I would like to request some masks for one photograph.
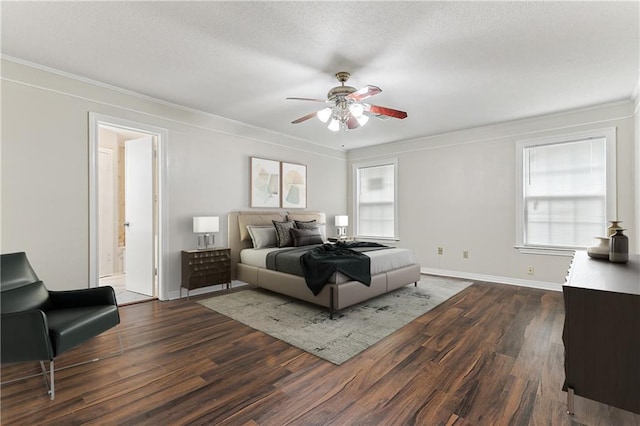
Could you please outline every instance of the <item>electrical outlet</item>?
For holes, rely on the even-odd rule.
[[[534,275],[534,267],[532,266],[528,266],[527,273],[529,275]]]
[[[443,249],[442,247],[438,247],[437,251],[438,255],[442,255],[443,253]]]
[[[466,259],[469,257],[469,252],[466,250],[464,250],[463,253],[463,258]]]

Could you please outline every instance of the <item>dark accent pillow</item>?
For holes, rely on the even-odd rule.
[[[295,226],[298,229],[310,229],[317,228],[317,224],[315,218],[314,220],[308,221],[302,221],[294,220]]]
[[[293,229],[290,231],[292,236],[293,241],[293,245],[296,247],[315,244],[322,244],[323,242],[322,237],[318,228],[302,229]]]
[[[276,230],[276,235],[277,239],[278,247],[287,247],[293,245],[293,240],[290,232],[294,227],[295,225],[293,221],[281,222],[273,220],[273,224]]]

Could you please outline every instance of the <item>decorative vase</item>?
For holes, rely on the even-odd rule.
[[[624,230],[619,224],[623,221],[614,220],[616,221],[609,221],[610,224],[607,229],[608,231],[608,236],[610,237],[615,234],[616,230],[620,229]]]
[[[628,263],[628,237],[623,234],[624,229],[616,229],[615,234],[610,237],[610,242],[609,261],[616,263]]]
[[[610,248],[609,239],[608,237],[598,237],[594,238],[598,241],[598,245],[587,248],[587,255],[593,258],[605,259],[609,259]]]

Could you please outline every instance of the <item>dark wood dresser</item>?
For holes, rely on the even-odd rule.
[[[189,297],[189,290],[219,284],[226,284],[229,290],[231,283],[231,271],[230,248],[209,248],[205,249],[182,251],[182,279],[181,288],[187,288],[187,297]]]
[[[576,251],[563,291],[565,310],[565,320],[563,332],[563,339],[565,350],[565,381],[563,389],[567,391],[568,412],[573,414],[573,394],[640,414],[640,255],[630,255],[628,264],[617,264],[602,260],[589,258],[585,251]]]

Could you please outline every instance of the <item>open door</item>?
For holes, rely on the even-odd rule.
[[[153,136],[147,136],[142,138],[125,141],[125,209],[126,249],[125,253],[126,277],[126,290],[153,297],[155,273],[154,254],[154,197]]]
[[[169,257],[168,245],[165,237],[168,233],[166,192],[167,172],[166,148],[169,135],[166,129],[89,111],[89,287],[101,286],[100,271],[101,240],[99,236],[100,212],[105,202],[114,204],[114,214],[115,272],[120,275],[113,284],[115,291],[132,289],[143,298],[156,298],[168,301],[170,297],[166,282],[166,262]],[[118,196],[112,201],[100,201],[100,165],[101,133],[105,129],[115,133],[116,139],[105,139],[105,146],[113,150],[113,160],[117,165],[128,162],[129,170],[114,166],[114,176],[124,176],[124,182],[115,186],[114,191]],[[129,139],[129,160],[119,147]],[[118,232],[125,222],[129,222],[129,229],[124,228],[124,235]],[[130,187],[127,194],[126,186]],[[126,200],[127,195],[132,198]],[[128,211],[126,204],[130,204]]]

